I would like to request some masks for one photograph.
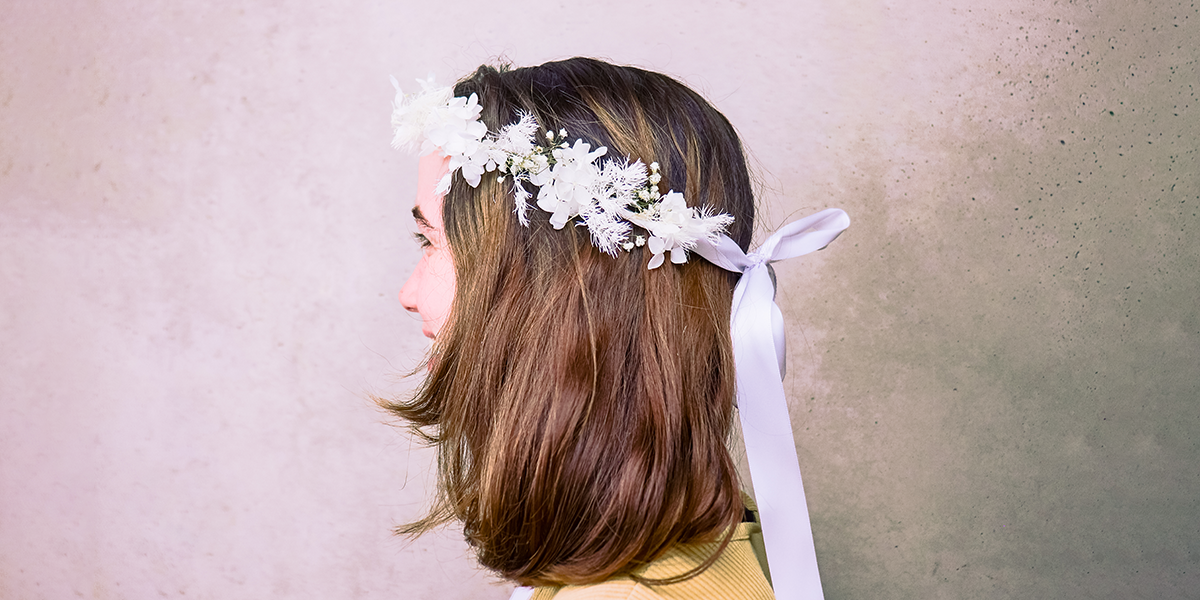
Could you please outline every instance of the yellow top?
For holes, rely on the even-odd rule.
[[[626,576],[614,578],[597,584],[536,588],[531,600],[679,600],[719,599],[724,600],[774,600],[774,595],[755,550],[755,546],[761,547],[761,528],[757,523],[745,522],[738,525],[731,541],[719,558],[704,572],[688,580],[668,585],[643,585]],[[670,550],[659,559],[636,571],[637,575],[647,578],[662,579],[683,573],[703,563],[719,547],[718,543],[679,546]]]

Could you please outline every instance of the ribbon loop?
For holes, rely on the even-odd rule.
[[[757,251],[747,254],[730,238],[723,236],[714,241],[701,240],[695,251],[710,262],[727,270],[742,274],[734,290],[731,326],[735,357],[738,405],[749,466],[762,521],[764,537],[775,595],[781,600],[823,600],[811,527],[782,380],[785,368],[786,345],[782,313],[774,302],[775,286],[768,264],[823,249],[850,225],[849,216],[841,209],[828,209],[785,225],[767,239]]]

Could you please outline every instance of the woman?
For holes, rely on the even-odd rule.
[[[513,71],[483,67],[448,91],[427,84],[417,96],[398,96],[393,122],[397,146],[425,140],[414,212],[425,256],[400,294],[405,308],[420,313],[433,347],[426,377],[414,398],[386,405],[439,450],[439,494],[429,516],[401,530],[412,535],[458,519],[482,565],[522,585],[537,586],[534,598],[772,598],[773,593],[750,543],[758,528],[744,502],[727,448],[735,399],[734,345],[730,333],[731,306],[740,271],[765,265],[745,258],[756,209],[739,139],[726,119],[693,91],[664,75],[587,59],[573,59]]]

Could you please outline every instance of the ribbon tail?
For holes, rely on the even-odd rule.
[[[743,274],[744,293],[735,305],[733,334],[740,416],[750,471],[762,522],[762,529],[776,597],[782,600],[822,600],[823,596],[807,504],[796,454],[796,448],[784,393],[772,321],[761,317],[779,309],[772,302],[773,287],[764,264]]]

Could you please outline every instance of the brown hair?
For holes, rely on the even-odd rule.
[[[648,270],[649,254],[643,247],[612,257],[593,248],[586,228],[570,226],[554,231],[545,212],[531,209],[528,228],[514,217],[511,184],[488,176],[474,189],[456,172],[442,209],[458,285],[451,313],[436,342],[431,369],[413,399],[385,404],[439,451],[439,492],[429,516],[398,531],[415,535],[457,518],[482,565],[524,585],[587,584],[630,572],[678,544],[727,541],[743,512],[735,469],[727,450],[734,398],[734,374],[729,322],[734,277],[693,254],[687,263]],[[691,206],[707,205],[736,219],[727,233],[745,249],[751,235],[754,213],[751,183],[738,137],[726,119],[692,90],[665,75],[578,58],[513,70],[482,67],[455,87],[455,96],[478,95],[484,123],[494,132],[529,111],[545,132],[565,129],[570,137],[608,148],[608,157],[661,163],[660,191],[681,191]]]

